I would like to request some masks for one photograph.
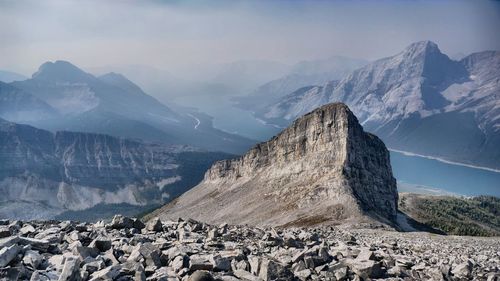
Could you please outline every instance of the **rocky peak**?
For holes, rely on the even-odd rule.
[[[409,57],[419,57],[434,53],[442,54],[437,44],[433,42],[428,40],[424,40],[424,41],[415,42],[411,44],[406,48],[404,49],[402,53]]]
[[[165,216],[175,217],[180,215],[213,222],[224,221],[239,223],[274,225],[300,225],[302,221],[312,219],[314,224],[331,223],[367,216],[388,220],[395,220],[397,209],[397,193],[395,180],[392,176],[388,152],[381,140],[375,136],[364,132],[354,115],[345,104],[333,103],[321,107],[299,118],[290,126],[267,142],[260,143],[239,158],[217,162],[208,170],[202,183],[192,190],[182,196],[173,204],[167,206],[161,211]],[[240,207],[245,206],[244,212]]]
[[[32,75],[32,79],[36,79],[63,82],[85,82],[90,79],[96,79],[92,75],[85,72],[69,62],[60,60],[53,62],[47,62],[43,64],[39,67],[38,71]]]
[[[348,130],[359,130],[360,126],[355,117],[345,104],[339,103],[332,103],[321,107],[309,113],[298,119],[290,126],[269,141],[260,143],[255,146],[243,156],[237,159],[221,161],[207,172],[207,180],[223,178],[235,178],[251,175],[263,168],[270,167],[277,169],[286,168],[291,162],[302,161],[306,158],[310,160],[304,169],[317,169],[316,164],[328,169],[332,168],[341,169],[342,167],[336,164],[346,159]]]

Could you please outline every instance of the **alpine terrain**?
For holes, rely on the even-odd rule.
[[[0,218],[21,219],[51,219],[56,217],[72,219],[93,220],[104,218],[119,212],[134,215],[141,211],[167,202],[198,183],[206,170],[215,160],[227,158],[228,154],[202,151],[189,147],[150,143],[113,137],[107,135],[61,131],[54,133],[25,125],[16,124],[0,119],[0,194]]]
[[[196,117],[196,113],[179,112],[170,108],[147,94],[139,87],[122,75],[115,73],[110,73],[97,77],[85,72],[68,62],[64,61],[45,62],[30,79],[0,85],[0,100],[3,104],[0,108],[0,117],[12,122],[28,124],[51,131],[65,130],[107,134],[119,137],[131,138],[171,144],[186,144],[214,151],[223,151],[231,153],[241,153],[245,151],[253,144],[252,140],[218,130],[213,127],[210,120]]]
[[[333,102],[344,102],[352,109],[365,129],[380,136],[389,148],[442,158],[453,161],[499,169],[500,165],[500,78],[500,51],[487,51],[471,54],[458,61],[453,60],[441,52],[435,43],[428,41],[413,43],[397,55],[375,61],[353,72],[339,80],[333,80],[321,86],[311,86],[296,90],[278,102],[271,104],[257,112],[257,116],[275,124],[284,125],[288,124],[297,117],[321,105]]]
[[[197,186],[164,207],[151,214],[163,218],[191,218],[207,222],[277,226],[304,226],[320,224],[328,224],[370,222],[374,219],[390,224],[396,220],[398,195],[395,180],[392,175],[388,151],[382,141],[374,135],[365,132],[354,115],[345,104],[336,103],[323,106],[299,118],[277,136],[266,142],[257,145],[240,158],[217,162],[208,170],[203,181]]]

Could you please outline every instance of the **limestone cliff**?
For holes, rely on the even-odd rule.
[[[396,182],[392,175],[388,151],[382,141],[374,135],[365,132],[353,114],[345,104],[333,103],[321,107],[297,119],[292,125],[270,140],[255,146],[240,158],[217,162],[208,170],[203,181],[199,185],[153,214],[165,217],[188,217],[210,222],[226,222],[239,224],[274,225],[303,225],[326,224],[353,221],[369,217],[384,220],[394,221],[397,213],[397,196]]]

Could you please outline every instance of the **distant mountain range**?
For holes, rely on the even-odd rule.
[[[0,119],[0,191],[2,195],[0,199],[0,218],[21,219],[47,219],[59,216],[71,219],[101,218],[114,214],[118,209],[109,206],[127,206],[129,214],[135,214],[142,210],[168,202],[200,181],[205,171],[213,161],[230,157],[227,153],[203,152],[188,146],[176,146],[150,143],[113,137],[107,135],[62,131],[53,133],[26,125],[20,125]],[[64,215],[68,211],[72,215]]]
[[[487,51],[471,54],[458,61],[453,60],[441,52],[435,43],[428,41],[413,43],[397,55],[378,60],[356,70],[338,80],[334,79],[320,86],[313,85],[294,90],[280,100],[263,107],[258,107],[255,114],[268,122],[285,126],[296,118],[323,104],[339,101],[347,104],[357,116],[365,129],[380,136],[390,148],[443,158],[448,160],[500,169],[500,100],[500,51]],[[280,96],[282,92],[276,92],[275,96]]]
[[[277,79],[272,80],[263,84],[254,90],[248,95],[235,98],[238,106],[247,109],[249,108],[254,111],[258,111],[262,108],[272,103],[278,102],[282,98],[295,90],[306,86],[315,85],[320,85],[334,79],[339,79],[354,70],[368,63],[366,60],[335,56],[330,58],[321,60],[303,61],[293,65],[285,75]]]
[[[142,89],[122,75],[115,73],[110,73],[97,77],[85,72],[68,62],[62,61],[44,63],[30,79],[0,85],[0,117],[15,122],[28,124],[51,131],[66,130],[108,134],[121,137],[134,138],[172,144],[187,144],[210,150],[215,150],[233,153],[241,153],[253,144],[252,140],[218,130],[212,127],[211,120],[203,115],[175,111],[145,93]]]
[[[21,81],[27,79],[24,75],[10,71],[0,70],[0,81],[5,83],[9,83],[15,81]]]

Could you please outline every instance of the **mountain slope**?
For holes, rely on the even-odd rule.
[[[57,111],[43,101],[29,94],[6,83],[0,82],[0,118],[4,118],[16,122],[27,122],[39,120],[53,119],[58,117]]]
[[[261,225],[281,225],[285,226],[300,225],[329,224],[348,222],[370,221],[369,216],[386,222],[395,220],[397,209],[397,193],[395,180],[392,176],[388,152],[383,143],[375,136],[364,132],[354,115],[344,104],[327,104],[296,120],[292,125],[270,140],[257,145],[240,158],[217,162],[205,175],[205,180],[196,187],[151,215],[170,218],[187,217],[209,222],[222,222]]]
[[[211,150],[217,150],[240,154],[253,144],[252,140],[220,131],[207,124],[198,127],[198,120],[187,114],[176,112],[145,93],[135,84],[120,74],[112,73],[97,77],[83,71],[68,62],[57,61],[44,63],[31,79],[10,84],[24,91],[45,102],[57,111],[63,117],[58,120],[33,120],[29,124],[46,129],[54,130],[80,130],[88,132],[105,133],[123,137],[139,138],[173,144],[188,144]]]
[[[338,101],[347,103],[360,120],[365,129],[380,136],[391,148],[440,157],[450,160],[500,169],[500,152],[496,148],[500,143],[500,53],[490,51],[473,54],[459,61],[454,61],[441,53],[436,43],[425,41],[413,44],[397,55],[376,61],[353,72],[339,81],[331,81],[322,86],[315,86],[304,92],[290,94],[277,103],[270,105],[259,113],[261,118],[282,125],[288,124],[295,118],[322,104]]]
[[[24,75],[9,71],[1,70],[0,71],[0,81],[5,83],[9,83],[15,81],[19,81],[27,79]]]
[[[328,59],[309,61],[303,61],[296,64],[292,67],[288,74],[284,76],[266,83],[260,86],[251,93],[249,95],[235,98],[238,102],[238,106],[246,109],[250,109],[257,112],[270,103],[278,102],[284,96],[300,88],[307,86],[323,84],[333,79],[339,79],[356,69],[366,64],[366,61],[357,59],[336,56]]]
[[[0,119],[0,191],[3,195],[0,201],[0,217],[32,219],[49,218],[68,210],[82,211],[101,204],[126,204],[145,207],[166,202],[188,189],[195,184],[191,179],[201,179],[202,174],[211,162],[229,156],[225,154],[200,152],[188,147],[170,146],[122,139],[100,134],[79,133],[66,131],[54,133],[29,126],[12,123]],[[194,160],[190,155],[182,156],[187,153],[195,154]],[[27,204],[32,207],[26,209]]]

